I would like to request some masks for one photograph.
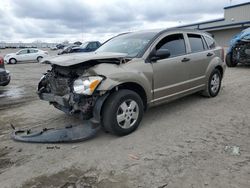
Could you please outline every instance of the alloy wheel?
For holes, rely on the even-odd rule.
[[[124,129],[128,129],[132,127],[136,122],[138,118],[139,114],[139,107],[135,100],[130,100],[130,99],[121,103],[121,104],[118,108],[116,116],[117,122],[120,127]]]

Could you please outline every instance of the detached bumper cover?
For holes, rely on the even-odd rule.
[[[31,129],[21,130],[17,130],[12,126],[14,130],[11,135],[11,138],[16,141],[24,142],[39,143],[63,143],[78,142],[87,140],[95,136],[98,131],[101,127],[99,125],[94,123],[90,120],[88,120],[81,125],[77,125],[77,126],[73,125],[67,126],[63,128],[54,129],[54,128],[48,128],[43,129],[40,131],[32,131]]]

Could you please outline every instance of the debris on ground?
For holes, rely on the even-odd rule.
[[[224,150],[225,150],[225,152],[231,155],[237,156],[240,155],[240,147],[236,146],[226,146]]]
[[[130,154],[128,155],[129,159],[135,160],[139,160],[140,158],[137,156],[133,154]]]

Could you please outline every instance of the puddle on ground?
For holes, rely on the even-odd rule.
[[[10,87],[6,88],[0,88],[0,99],[3,98],[12,98],[14,99],[21,98],[25,93],[23,88],[15,87]]]

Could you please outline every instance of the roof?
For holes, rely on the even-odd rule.
[[[245,2],[247,3],[236,4],[238,5],[233,5],[225,7],[224,8],[224,9],[228,9],[237,7],[241,6],[250,5],[250,2]]]

